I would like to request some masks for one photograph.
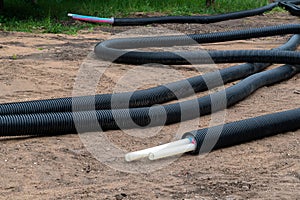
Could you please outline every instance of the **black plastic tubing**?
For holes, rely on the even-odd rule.
[[[111,99],[113,94],[98,94],[94,96],[90,96],[72,97],[40,100],[21,102],[0,104],[0,115],[26,114],[35,113],[60,112],[70,112],[75,109],[78,111],[91,110],[96,109],[96,110],[116,108],[123,108],[145,107],[163,103],[177,99],[178,95],[183,98],[195,93],[207,90],[207,86],[204,79],[207,75],[203,76],[197,76],[165,85],[155,87],[144,90],[139,90],[132,93],[122,93],[114,94],[118,100],[118,105],[112,107]],[[222,77],[224,84],[243,78],[260,71],[271,65],[268,63],[247,63],[219,70],[220,76]],[[273,50],[295,50],[300,42],[300,35],[294,35],[285,44]],[[128,103],[129,96],[130,98]]]
[[[290,12],[290,14],[297,16],[300,16],[300,7],[297,5],[300,4],[300,1],[289,0],[287,1],[280,1],[278,2],[278,6],[282,7],[286,10]]]
[[[53,135],[86,132],[117,129],[121,128],[123,129],[132,128],[132,121],[136,124],[143,127],[148,125],[155,126],[175,123],[191,119],[217,111],[233,105],[245,98],[262,86],[273,84],[290,78],[298,72],[300,68],[288,65],[254,74],[246,78],[235,85],[228,88],[224,91],[220,91],[216,93],[196,99],[183,102],[161,106],[125,109],[88,111],[72,112],[42,113],[11,115],[4,115],[0,116],[0,130],[1,136],[32,135]],[[198,106],[200,113],[195,111]],[[215,97],[213,102],[211,96]]]
[[[198,34],[179,36],[144,37],[142,38],[128,38],[107,40],[95,46],[95,54],[102,59],[117,63],[130,64],[142,64],[157,63],[169,65],[209,64],[213,63],[256,62],[269,63],[300,64],[300,52],[282,51],[256,50],[244,50],[222,51],[210,51],[206,52],[202,51],[176,52],[157,52],[135,51],[130,51],[127,49],[151,47],[165,47],[176,46],[193,45],[196,43],[207,43],[228,41],[261,37],[289,34],[296,34],[300,33],[300,24],[290,24],[286,25],[283,25],[234,31],[205,34]]]
[[[251,141],[278,134],[283,133],[290,131],[294,131],[300,128],[300,108],[256,117],[212,127],[189,132],[184,134],[182,138],[190,137],[194,137],[197,142],[197,146],[196,150],[192,153],[196,154],[209,152],[212,150],[218,149],[235,145]]]
[[[300,16],[300,8],[296,5],[300,4],[300,0],[278,0],[277,2],[258,8],[254,9],[235,12],[229,13],[210,16],[164,16],[158,17],[136,18],[114,18],[114,23],[111,25],[118,26],[137,26],[153,24],[177,23],[191,23],[206,24],[219,22],[228,20],[237,19],[258,15],[262,14],[273,9],[278,6],[283,8],[290,12],[293,15]]]
[[[212,16],[167,16],[159,17],[137,18],[114,18],[114,22],[113,25],[116,26],[136,26],[152,24],[157,23],[155,24],[176,23],[196,23],[205,24],[218,22],[227,20],[243,18],[262,14],[265,12],[269,11],[276,7],[279,4],[276,2],[262,7],[250,10],[241,11],[237,12],[223,14]]]

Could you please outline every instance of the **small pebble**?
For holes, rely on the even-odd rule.
[[[127,197],[127,194],[123,193],[115,195],[116,200],[122,200],[122,199]]]
[[[251,188],[247,185],[243,185],[242,188],[244,190],[249,190]]]

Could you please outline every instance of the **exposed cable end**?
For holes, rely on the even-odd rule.
[[[149,160],[155,160],[181,154],[195,150],[197,146],[196,142],[194,138],[190,137],[173,142],[154,147],[142,150],[129,153],[125,155],[125,159],[128,163],[132,161],[137,160],[148,157]]]
[[[197,145],[195,143],[192,143],[188,144],[175,147],[163,149],[159,151],[155,152],[149,154],[148,158],[150,159],[148,160],[156,160],[169,157],[179,155],[188,152],[193,151],[195,150]]]
[[[114,18],[102,18],[90,16],[80,15],[76,14],[68,13],[68,16],[75,20],[83,21],[93,23],[98,23],[102,24],[104,23],[109,24],[113,24],[114,22]]]

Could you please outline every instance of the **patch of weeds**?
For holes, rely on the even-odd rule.
[[[16,60],[18,58],[17,54],[13,54],[11,58],[11,59]]]

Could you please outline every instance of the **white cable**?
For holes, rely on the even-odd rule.
[[[128,162],[136,160],[143,158],[148,157],[150,153],[156,152],[164,149],[168,149],[174,147],[176,148],[177,146],[189,144],[194,140],[190,138],[186,138],[184,139],[183,139],[169,143],[165,144],[150,148],[142,150],[129,153],[125,155],[125,160]]]
[[[157,152],[151,152],[148,157],[151,160],[155,160],[163,158],[177,155],[192,151],[194,151],[196,149],[197,145],[193,143],[191,143],[189,144],[181,145],[176,147],[168,148],[156,151]]]

